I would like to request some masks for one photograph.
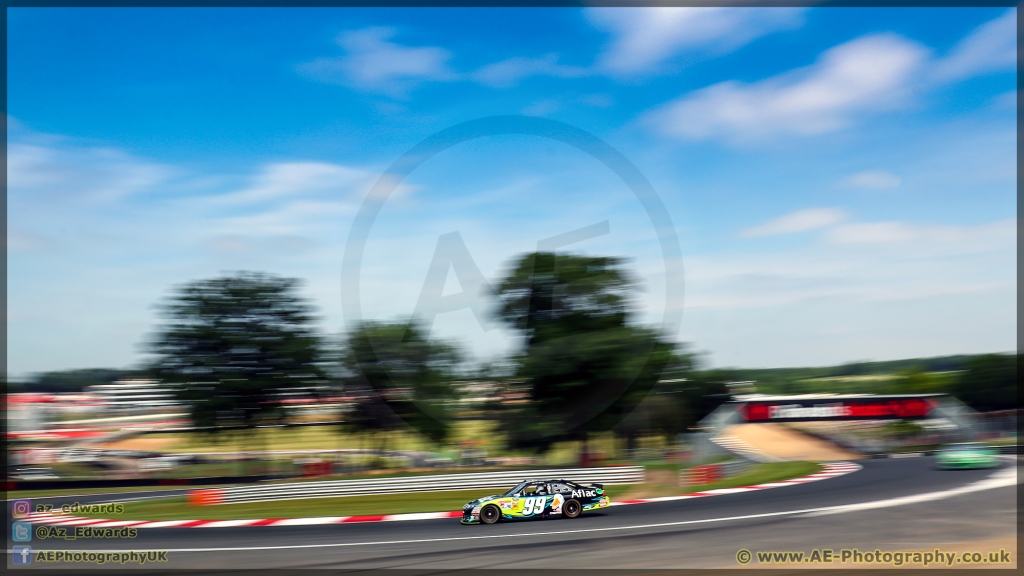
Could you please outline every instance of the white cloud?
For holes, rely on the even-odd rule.
[[[547,116],[559,110],[562,106],[558,100],[554,99],[545,99],[534,103],[522,110],[523,114],[531,116]]]
[[[826,239],[836,245],[889,247],[900,245],[918,255],[927,253],[962,254],[985,250],[989,247],[1007,243],[1016,236],[1016,219],[1008,219],[975,226],[935,225],[918,224],[896,221],[859,223],[853,222],[840,225],[829,230]]]
[[[1016,219],[1005,219],[978,225],[943,225],[902,222],[850,222],[832,227],[819,239],[802,247],[769,253],[745,254],[717,253],[713,256],[695,256],[687,259],[687,305],[692,310],[696,308],[734,310],[776,306],[832,298],[838,308],[859,300],[909,300],[945,294],[985,293],[994,289],[1015,291]]]
[[[901,182],[901,178],[894,174],[885,171],[877,170],[870,170],[856,173],[845,178],[839,183],[843,186],[847,187],[877,190],[889,189],[898,187]]]
[[[315,247],[316,243],[308,238],[294,235],[248,236],[227,234],[212,237],[208,242],[208,246],[215,252],[230,254],[238,254],[258,252],[275,256],[280,255],[291,256],[305,252]]]
[[[586,94],[588,95],[574,96],[570,95],[557,98],[548,98],[537,101],[522,109],[522,113],[526,115],[539,116],[547,116],[567,106],[581,105],[602,108],[606,108],[613,105],[614,101],[611,97],[604,94]]]
[[[752,84],[730,81],[717,84],[678,99],[646,115],[644,120],[652,129],[672,137],[697,140],[717,138],[733,141],[763,139],[782,134],[810,135],[831,132],[848,126],[858,114],[891,109],[903,105],[911,91],[911,85],[926,59],[926,49],[896,35],[883,34],[862,37],[832,48],[821,55],[815,64]]]
[[[771,367],[836,364],[861,359],[880,360],[1013,350],[1017,340],[1017,220],[1008,218],[979,225],[943,225],[900,221],[839,224],[820,235],[810,236],[806,245],[748,253],[716,250],[713,254],[691,255],[686,260],[686,297],[682,338],[713,352],[715,366]]]
[[[248,214],[240,215],[207,215],[205,225],[208,233],[236,235],[264,235],[268,236],[289,235],[305,235],[322,232],[322,225],[355,212],[357,204],[350,199],[318,200],[297,199]]]
[[[829,236],[832,241],[839,244],[894,244],[913,239],[915,235],[911,227],[903,222],[874,222],[872,223],[850,223],[833,229]]]
[[[589,71],[585,68],[559,64],[557,54],[552,53],[538,58],[530,58],[516,57],[487,65],[474,72],[471,77],[476,81],[489,86],[499,88],[506,88],[514,86],[526,77],[538,75],[565,78],[574,78],[588,75]]]
[[[336,272],[328,263],[340,262],[345,228],[373,181],[373,168],[300,160],[257,165],[243,173],[195,174],[181,167],[164,165],[106,146],[87,146],[75,140],[27,132],[9,135],[7,256],[9,309],[14,312],[9,328],[9,371],[17,376],[36,370],[97,366],[126,366],[140,360],[138,345],[154,324],[154,306],[172,286],[186,280],[213,276],[227,270],[256,269],[289,276],[318,279]],[[334,304],[337,277],[330,278],[332,290],[317,301]]]
[[[844,220],[845,215],[842,211],[834,209],[806,209],[779,217],[763,224],[746,229],[741,232],[741,237],[756,237],[787,234],[812,230],[822,228]]]
[[[210,204],[245,204],[279,199],[299,195],[307,195],[313,193],[335,193],[339,196],[346,196],[353,185],[368,183],[373,173],[362,169],[322,162],[283,162],[268,165],[262,168],[259,174],[251,178],[251,185],[243,189],[210,197]]]
[[[631,8],[593,8],[586,12],[588,19],[596,26],[613,34],[613,40],[597,61],[597,68],[613,75],[626,76],[656,71],[667,60],[680,54],[701,55],[713,55],[731,52],[759,37],[776,31],[796,28],[803,24],[803,9],[771,8],[716,8],[702,7],[668,8],[657,7]]]
[[[8,144],[7,161],[8,172],[7,181],[8,187],[31,191],[52,199],[98,202],[112,201],[127,196],[143,193],[169,181],[174,174],[174,170],[167,166],[139,159],[121,151],[110,148],[81,146],[64,139],[57,139],[50,146],[32,142],[16,142]]]
[[[344,33],[337,38],[338,45],[346,52],[345,56],[333,58],[320,58],[298,66],[300,72],[321,82],[343,84],[369,91],[382,93],[395,97],[404,97],[408,91],[422,81],[453,80],[457,75],[446,65],[452,53],[439,47],[410,47],[387,41],[397,33],[391,28],[373,27]]]
[[[1002,16],[984,24],[958,43],[947,56],[936,62],[933,74],[935,80],[941,82],[951,82],[991,72],[1000,71],[1015,70],[1017,62],[1017,42],[1016,9],[1010,9]]]
[[[8,253],[13,252],[29,252],[44,251],[54,246],[54,241],[47,236],[23,230],[14,226],[8,226],[6,240],[6,249]]]
[[[998,109],[1013,109],[1017,107],[1018,94],[1016,90],[1010,90],[998,95],[991,100],[992,107]]]

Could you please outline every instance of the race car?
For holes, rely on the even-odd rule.
[[[504,493],[480,498],[466,504],[463,508],[462,524],[494,524],[502,519],[508,520],[557,517],[568,518],[576,518],[583,512],[608,507],[611,503],[601,484],[584,485],[564,480],[527,480],[517,485]]]
[[[959,444],[952,444],[945,446],[936,453],[935,458],[936,467],[940,469],[961,469],[990,468],[998,466],[1000,462],[998,452],[995,448],[979,443],[963,443]]]

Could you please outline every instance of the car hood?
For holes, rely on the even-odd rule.
[[[501,497],[500,493],[495,495],[492,495],[479,498],[468,503],[462,508],[467,509],[474,507],[478,505],[484,501],[492,499]]]

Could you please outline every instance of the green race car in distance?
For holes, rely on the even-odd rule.
[[[966,469],[989,468],[998,466],[1000,462],[999,453],[995,448],[979,443],[961,443],[948,445],[939,450],[935,456],[936,467],[940,469]]]
[[[608,507],[610,502],[601,484],[595,484],[587,486],[564,480],[534,480],[523,482],[502,494],[489,496],[467,503],[463,508],[462,524],[493,524],[502,519],[511,520],[517,519],[558,517],[567,518],[576,518],[583,512]]]

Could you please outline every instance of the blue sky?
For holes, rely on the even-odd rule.
[[[783,366],[1016,349],[1016,13],[1005,9],[616,9],[11,9],[8,18],[8,367],[15,378],[40,370],[136,364],[155,321],[154,306],[175,284],[228,270],[255,269],[299,277],[320,311],[324,333],[342,330],[341,259],[352,219],[379,174],[404,152],[433,133],[461,122],[502,113],[557,119],[597,135],[626,155],[655,186],[680,236],[686,293],[664,293],[664,264],[651,223],[630,190],[600,163],[565,144],[528,136],[495,136],[451,147],[416,170],[387,201],[366,245],[361,289],[364,318],[398,318],[412,314],[440,236],[457,231],[486,279],[496,280],[514,255],[534,249],[541,239],[608,220],[610,233],[574,244],[576,252],[626,256],[641,283],[642,321],[657,324],[666,308],[684,311],[678,338],[706,351],[712,365]],[[437,315],[433,333],[461,341],[481,360],[513,349],[517,340],[499,327],[485,330],[468,309]],[[450,275],[445,294],[465,289]]]

